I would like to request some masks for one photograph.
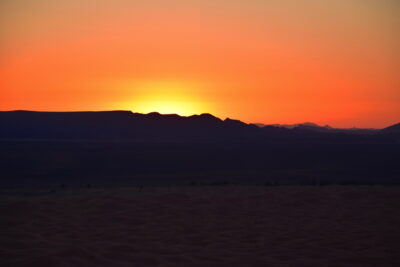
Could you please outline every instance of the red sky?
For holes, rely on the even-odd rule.
[[[178,1],[155,0],[139,1],[117,0],[30,0],[3,0],[0,5],[0,110],[21,109],[55,111],[124,109],[139,112],[177,113],[184,115],[208,112],[222,118],[229,117],[249,122],[274,123],[296,123],[308,121],[340,127],[384,127],[400,121],[400,76],[398,70],[400,39],[398,34],[400,3],[395,0],[348,0],[326,1],[309,0],[233,1],[224,0],[204,1],[196,0]]]

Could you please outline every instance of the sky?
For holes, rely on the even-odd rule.
[[[339,127],[357,127],[380,128],[400,122],[400,98],[399,51],[400,1],[396,0],[245,0],[65,0],[0,0],[0,110],[76,111],[89,110],[130,110],[143,113],[155,111],[162,113],[176,113],[183,115],[210,113],[221,118],[231,117],[250,123],[299,123],[307,121]]]

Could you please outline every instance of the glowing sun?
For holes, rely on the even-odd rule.
[[[181,82],[171,81],[144,81],[146,82],[137,83],[133,86],[131,86],[135,91],[135,97],[133,97],[133,101],[123,106],[129,106],[129,109],[135,112],[144,113],[157,112],[163,114],[176,114],[186,116],[208,112],[211,112],[209,103],[205,101],[199,96],[201,89],[201,85],[197,83]]]

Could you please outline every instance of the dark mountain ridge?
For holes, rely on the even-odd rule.
[[[269,127],[269,126],[289,129],[296,130],[300,130],[314,132],[325,132],[346,133],[365,134],[369,134],[376,133],[380,131],[380,129],[366,128],[355,128],[357,127],[349,128],[335,128],[328,125],[326,125],[322,126],[315,123],[309,122],[303,122],[305,123],[291,124],[268,124],[270,125],[259,123],[254,125],[260,126],[258,127],[262,128]]]
[[[369,141],[383,138],[387,136],[396,139],[393,134],[397,136],[399,124],[381,130],[361,129],[337,129],[326,126],[320,126],[310,123],[301,124],[291,127],[284,127],[280,125],[268,125],[261,127],[254,124],[247,124],[238,120],[228,119],[222,120],[210,114],[193,115],[186,117],[173,114],[164,115],[155,112],[147,114],[136,113],[129,111],[45,112],[25,111],[2,111],[0,115],[0,139],[58,139],[109,140],[160,141],[164,140],[185,141],[201,140],[226,141],[232,140],[263,141],[282,139],[308,140],[324,140]]]
[[[59,187],[63,185],[80,186],[90,184],[101,186],[116,185],[136,185],[146,183],[202,183],[226,181],[238,183],[293,184],[314,184],[317,178],[321,183],[390,184],[399,184],[400,171],[398,167],[400,146],[396,143],[400,139],[397,133],[388,133],[384,130],[369,134],[350,132],[317,131],[299,127],[292,129],[274,126],[261,127],[231,119],[222,120],[209,114],[196,115],[185,117],[174,115],[162,115],[157,113],[141,114],[128,111],[80,112],[46,112],[13,111],[0,113],[0,187]]]
[[[393,125],[385,128],[381,130],[383,131],[381,132],[388,133],[400,133],[400,123]]]
[[[88,112],[44,112],[22,111],[12,111],[8,112],[0,112],[0,138],[21,138],[68,139],[127,139],[140,140],[184,138],[194,138],[199,139],[204,138],[241,137],[260,130],[255,126],[246,124],[240,121],[228,119],[222,120],[209,114],[196,115],[185,117],[174,114],[163,115],[155,112],[147,114],[134,113],[129,111],[110,111]]]

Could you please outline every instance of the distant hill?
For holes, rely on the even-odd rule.
[[[254,124],[262,128],[263,127],[268,126],[281,127],[285,128],[292,129],[299,127],[303,127],[320,128],[332,128],[328,125],[324,126],[321,126],[317,124],[310,122],[303,122],[305,123],[291,124],[261,124],[263,123]]]
[[[309,122],[303,122],[305,123],[293,124],[269,124],[271,125],[263,124],[254,124],[261,128],[268,127],[277,127],[295,130],[296,131],[301,131],[328,133],[339,133],[362,134],[369,134],[376,133],[380,130],[376,129],[362,128],[334,128],[328,125],[322,126],[315,123]]]
[[[388,127],[381,130],[381,132],[386,133],[400,133],[400,123],[393,125]]]
[[[305,123],[293,125],[273,125],[247,124],[238,120],[228,119],[222,120],[210,114],[204,114],[185,117],[174,114],[164,115],[157,113],[141,114],[128,111],[70,112],[45,112],[23,111],[0,112],[0,139],[32,139],[115,140],[153,141],[199,141],[203,140],[214,141],[244,140],[254,142],[276,140],[326,140],[336,142],[345,140],[349,142],[371,141],[372,137],[379,130],[369,129],[338,129],[327,126],[322,126],[312,123]],[[381,131],[386,132],[396,131],[400,126],[395,125]]]
[[[144,140],[166,140],[205,139],[238,138],[249,135],[260,130],[258,127],[235,120],[229,119],[222,120],[209,114],[194,115],[187,117],[183,117],[175,114],[163,115],[156,113],[143,114],[126,111],[79,112],[43,112],[21,111],[12,111],[8,112],[0,112],[0,138],[23,138],[30,139],[34,138],[47,139],[121,139]]]
[[[231,119],[221,119],[209,114],[204,114],[184,117],[173,114],[164,116],[158,113],[143,114],[126,111],[80,112],[49,112],[12,111],[0,113],[0,188],[35,187],[59,188],[64,190],[70,186],[104,186],[139,185],[156,183],[213,184],[255,182],[267,185],[286,184],[315,184],[317,176],[320,184],[400,184],[398,163],[400,158],[399,133],[389,133],[399,126],[368,134],[358,131],[338,131],[329,127],[321,127],[311,124],[300,125],[290,128],[269,125],[262,127]]]

